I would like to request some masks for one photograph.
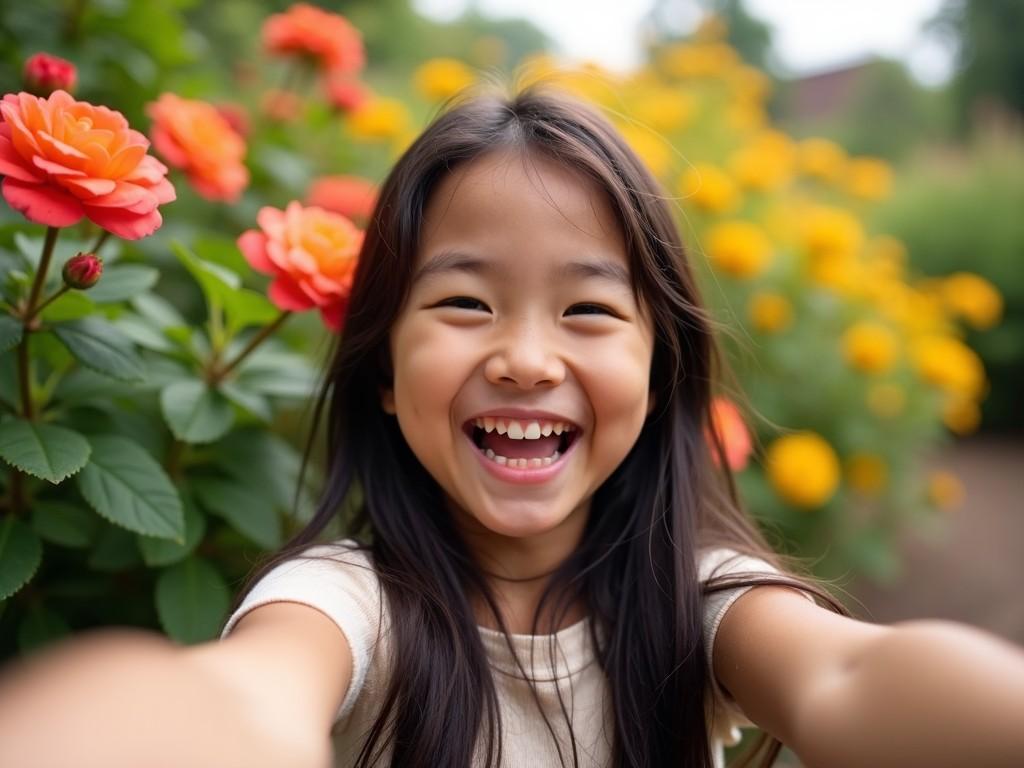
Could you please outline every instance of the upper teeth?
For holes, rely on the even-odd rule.
[[[572,424],[560,422],[540,421],[522,421],[500,417],[483,417],[474,419],[474,425],[488,432],[497,430],[498,434],[505,435],[511,439],[538,439],[542,436],[557,435],[571,431],[575,428]]]

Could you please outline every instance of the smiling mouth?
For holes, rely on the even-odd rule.
[[[463,424],[463,431],[480,453],[498,464],[522,468],[547,466],[559,460],[583,433],[577,428],[568,430],[557,436],[551,435],[534,440],[526,439],[512,439],[494,432],[488,434],[485,429],[475,426],[471,421]]]

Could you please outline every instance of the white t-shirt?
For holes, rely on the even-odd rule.
[[[352,766],[377,715],[388,685],[389,639],[387,605],[367,554],[351,549],[351,541],[345,540],[309,547],[299,557],[280,564],[259,580],[227,622],[220,636],[222,640],[248,611],[271,602],[294,602],[312,606],[332,619],[348,639],[353,659],[352,681],[336,716],[332,732],[336,768]],[[549,658],[550,636],[511,635],[512,641],[524,669],[534,678],[541,704],[560,741],[567,765],[572,765],[572,748],[558,696],[559,689],[571,717],[581,766],[606,767],[610,761],[611,716],[606,678],[596,662],[588,631],[589,618],[556,632],[556,659]],[[500,631],[478,627],[494,673],[503,730],[503,765],[507,768],[531,768],[560,765],[557,748],[537,709],[536,702]],[[739,743],[741,727],[753,726],[711,674],[712,689],[704,702],[714,717],[709,736],[716,767],[724,766],[723,746]],[[699,578],[747,571],[776,573],[771,564],[725,549],[704,550],[699,559]],[[705,602],[703,631],[709,670],[714,639],[720,622],[733,602],[752,587],[744,587],[712,593]],[[306,555],[331,557],[327,560],[305,559]],[[390,750],[383,765],[389,764]]]

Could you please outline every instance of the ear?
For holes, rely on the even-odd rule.
[[[380,390],[381,408],[388,414],[395,415],[396,411],[395,404],[394,393],[393,389],[381,387]]]

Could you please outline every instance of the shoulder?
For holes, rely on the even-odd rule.
[[[724,689],[727,695],[751,722],[774,735],[792,748],[806,719],[806,706],[815,692],[837,678],[869,643],[891,629],[846,617],[818,605],[809,593],[787,586],[764,584],[745,588],[719,617],[712,664],[714,684]]]

